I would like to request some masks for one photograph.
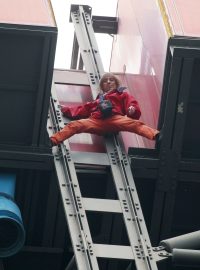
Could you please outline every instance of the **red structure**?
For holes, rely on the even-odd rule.
[[[0,22],[3,23],[18,24],[25,25],[46,26],[52,26],[52,27],[56,25],[52,8],[50,0],[41,0],[43,1],[38,0],[32,1],[33,0],[24,1],[26,0],[12,1],[13,2],[0,0],[1,9],[0,10]]]

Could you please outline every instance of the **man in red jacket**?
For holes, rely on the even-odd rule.
[[[57,145],[75,134],[84,133],[90,133],[100,135],[104,135],[107,133],[113,133],[121,131],[126,131],[135,133],[151,140],[155,140],[157,134],[159,134],[159,131],[148,126],[139,120],[141,113],[138,103],[131,94],[123,90],[123,87],[120,87],[120,83],[117,77],[111,73],[105,73],[100,81],[100,88],[102,93],[99,94],[96,100],[84,104],[84,105],[72,107],[61,107],[61,111],[65,117],[75,120],[69,123],[61,130],[50,137],[52,145]]]

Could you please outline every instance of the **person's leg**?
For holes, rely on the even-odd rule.
[[[154,140],[159,131],[150,127],[146,125],[142,122],[125,116],[116,115],[105,119],[95,119],[91,118],[72,121],[65,126],[62,130],[54,134],[50,138],[53,144],[56,145],[60,143],[69,138],[75,134],[84,133],[89,133],[93,134],[102,135],[108,133],[124,131],[132,132],[152,140]]]
[[[104,125],[103,121],[105,120],[88,118],[88,119],[75,120],[68,123],[63,129],[56,133],[52,135],[50,139],[54,145],[56,145],[60,143],[69,138],[75,134],[84,133],[89,133],[101,135],[104,134]]]
[[[137,120],[135,120],[126,116],[123,116],[117,115],[110,118],[111,124],[110,122],[110,126],[114,129],[112,130],[116,132],[121,131],[126,131],[130,132],[135,133],[142,136],[152,140],[155,140],[156,136],[159,132],[159,131],[150,127],[146,125],[141,121]]]

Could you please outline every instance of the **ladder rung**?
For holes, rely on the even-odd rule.
[[[105,153],[98,153],[82,152],[71,152],[74,163],[79,164],[77,165],[84,164],[85,167],[88,167],[85,165],[91,165],[106,166],[110,165],[108,157],[109,156]]]
[[[85,210],[92,211],[110,212],[117,213],[122,213],[121,206],[120,207],[120,202],[118,200],[100,199],[87,198],[83,198],[82,197]]]
[[[97,257],[107,258],[122,259],[133,260],[134,258],[134,256],[132,250],[130,246],[110,245],[100,244],[95,244],[93,245],[94,247],[95,253]]]

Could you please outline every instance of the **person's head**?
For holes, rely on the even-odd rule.
[[[103,92],[107,92],[118,88],[120,86],[120,82],[119,80],[114,74],[110,73],[105,73],[102,77],[100,81],[100,88]]]

